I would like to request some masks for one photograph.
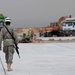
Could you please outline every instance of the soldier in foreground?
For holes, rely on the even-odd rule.
[[[5,54],[5,58],[7,65],[7,69],[8,71],[12,71],[11,65],[13,60],[14,48],[14,41],[9,33],[5,27],[4,26],[1,30],[0,44],[0,49],[1,47],[1,43],[3,40],[3,51]],[[15,40],[18,45],[18,38],[16,32],[12,27],[11,25],[11,21],[9,17],[8,16],[5,20],[5,24],[8,29],[15,39]]]

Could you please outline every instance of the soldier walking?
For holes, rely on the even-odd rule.
[[[1,30],[0,44],[0,49],[1,47],[1,43],[3,40],[3,51],[5,54],[5,58],[7,65],[7,69],[8,71],[12,71],[11,64],[13,63],[13,59],[14,49],[14,41],[9,33],[5,27],[4,26]],[[5,20],[5,24],[8,29],[15,39],[15,40],[18,45],[18,39],[16,31],[15,31],[11,25],[11,21],[9,17],[8,16]]]

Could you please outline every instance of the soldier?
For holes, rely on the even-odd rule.
[[[1,30],[0,45],[3,39],[3,51],[5,54],[5,58],[7,65],[7,69],[8,71],[12,71],[11,65],[13,60],[14,48],[14,41],[9,33],[6,29],[4,26]],[[17,44],[18,44],[18,38],[16,32],[12,27],[11,25],[11,21],[9,17],[8,16],[5,20],[5,24],[8,29],[12,35],[13,35],[15,39]],[[1,49],[1,44],[0,47]]]

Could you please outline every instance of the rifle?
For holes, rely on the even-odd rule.
[[[9,33],[14,41],[15,47],[15,49],[20,59],[19,49],[18,51],[19,48],[16,42],[14,37],[5,25],[3,25]]]

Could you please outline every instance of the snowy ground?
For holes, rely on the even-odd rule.
[[[7,70],[5,61],[4,56],[4,54],[1,50],[0,55],[1,58],[6,71],[7,75],[75,75],[75,42],[71,42],[73,43],[23,43],[25,44],[20,43],[19,45],[19,49],[21,58],[19,59],[16,53],[14,55],[13,66],[12,64],[13,71],[9,72]],[[0,75],[4,75],[2,74],[3,70],[1,64],[0,65]]]

